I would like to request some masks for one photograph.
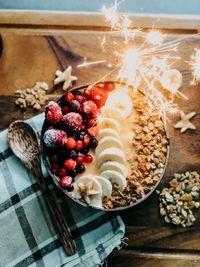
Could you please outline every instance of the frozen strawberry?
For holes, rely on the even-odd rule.
[[[64,131],[56,129],[51,129],[47,130],[44,134],[43,139],[45,145],[50,148],[57,148],[63,146],[67,137],[67,135]]]
[[[87,102],[86,100],[83,104],[83,112],[92,117],[96,117],[98,112],[97,106],[93,101],[89,100]]]
[[[98,127],[94,126],[95,127],[88,128],[87,130],[89,134],[93,137],[97,136],[99,132],[99,131]]]
[[[115,88],[115,83],[111,82],[105,82],[104,87],[105,90],[109,92],[113,91]]]
[[[50,124],[55,124],[61,121],[63,116],[62,113],[62,111],[60,107],[56,102],[52,101],[50,101],[48,105],[45,108],[45,116],[47,120]]]
[[[71,112],[67,114],[63,116],[63,117],[62,121],[64,125],[69,131],[74,132],[80,131],[82,127],[83,121],[82,117],[79,113],[73,112]]]
[[[64,164],[66,169],[69,170],[74,170],[77,164],[75,160],[71,159],[67,159]]]
[[[74,96],[72,92],[68,92],[65,94],[65,98],[67,102],[71,102],[74,98]]]
[[[105,104],[108,97],[108,92],[103,89],[102,88],[97,86],[93,86],[89,91],[89,89],[85,90],[87,97],[87,99],[91,100],[96,104],[97,108],[100,108]]]

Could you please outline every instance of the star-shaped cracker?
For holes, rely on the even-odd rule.
[[[190,121],[190,119],[196,115],[196,112],[192,112],[186,115],[183,111],[180,111],[181,120],[177,123],[176,124],[174,127],[176,128],[180,128],[181,129],[180,132],[182,133],[186,131],[187,129],[191,129],[195,130],[196,128]]]
[[[59,70],[57,70],[55,74],[58,77],[54,79],[54,84],[58,84],[62,82],[64,82],[63,86],[63,90],[67,90],[68,88],[72,86],[72,82],[77,80],[78,78],[75,76],[71,75],[72,70],[72,66],[69,65],[63,72]]]

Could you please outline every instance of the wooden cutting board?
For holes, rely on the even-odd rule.
[[[0,130],[5,129],[14,119],[26,119],[38,113],[30,109],[24,112],[14,105],[15,98],[14,91],[18,89],[31,87],[38,81],[44,81],[48,83],[50,88],[49,93],[52,99],[57,99],[63,92],[60,86],[53,86],[55,70],[64,68],[70,64],[73,68],[73,72],[78,78],[76,86],[96,81],[111,70],[106,62],[86,68],[79,68],[78,65],[84,62],[85,58],[89,61],[93,61],[106,59],[108,62],[113,61],[113,41],[120,41],[121,36],[117,34],[111,34],[101,15],[97,14],[85,14],[42,12],[24,12],[16,11],[10,12],[0,11],[0,75],[1,79],[0,86]],[[128,246],[121,250],[113,252],[108,259],[108,266],[114,267],[133,266],[149,267],[154,265],[165,267],[179,266],[196,267],[200,266],[200,209],[195,212],[196,222],[194,226],[187,228],[176,227],[172,225],[167,225],[159,215],[158,204],[158,198],[154,192],[147,200],[136,207],[120,213],[126,225],[126,234]],[[170,117],[168,123],[170,131],[171,151],[166,173],[158,188],[165,187],[175,172],[183,172],[189,170],[196,170],[200,172],[200,86],[191,86],[189,82],[192,78],[188,62],[190,54],[194,48],[200,47],[200,37],[193,35],[200,24],[198,17],[188,17],[180,16],[175,18],[163,16],[158,17],[154,16],[130,15],[135,26],[144,27],[151,27],[152,23],[157,27],[168,33],[168,40],[181,37],[188,37],[179,47],[179,55],[183,58],[172,66],[182,71],[184,83],[180,91],[190,99],[187,101],[178,97],[176,100],[180,108],[187,113],[194,111],[198,114],[191,120],[198,129],[194,131],[190,130],[183,134],[173,128],[179,118],[178,113]],[[103,50],[100,44],[105,35],[107,42],[107,51]],[[113,80],[117,78],[114,73],[106,78]]]

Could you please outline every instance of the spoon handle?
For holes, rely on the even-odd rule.
[[[69,230],[61,213],[56,200],[54,196],[49,188],[42,173],[40,165],[39,160],[34,160],[34,162],[32,162],[32,171],[37,178],[37,181],[40,187],[42,192],[51,216],[53,222],[59,233],[60,239],[61,240],[65,250],[68,255],[71,256],[75,254],[76,250],[75,243],[72,238]]]

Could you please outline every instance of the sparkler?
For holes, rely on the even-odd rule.
[[[191,57],[191,61],[192,60],[190,63],[192,70],[193,75],[193,79],[192,84],[195,84],[200,81],[200,49],[196,49],[194,53]]]

